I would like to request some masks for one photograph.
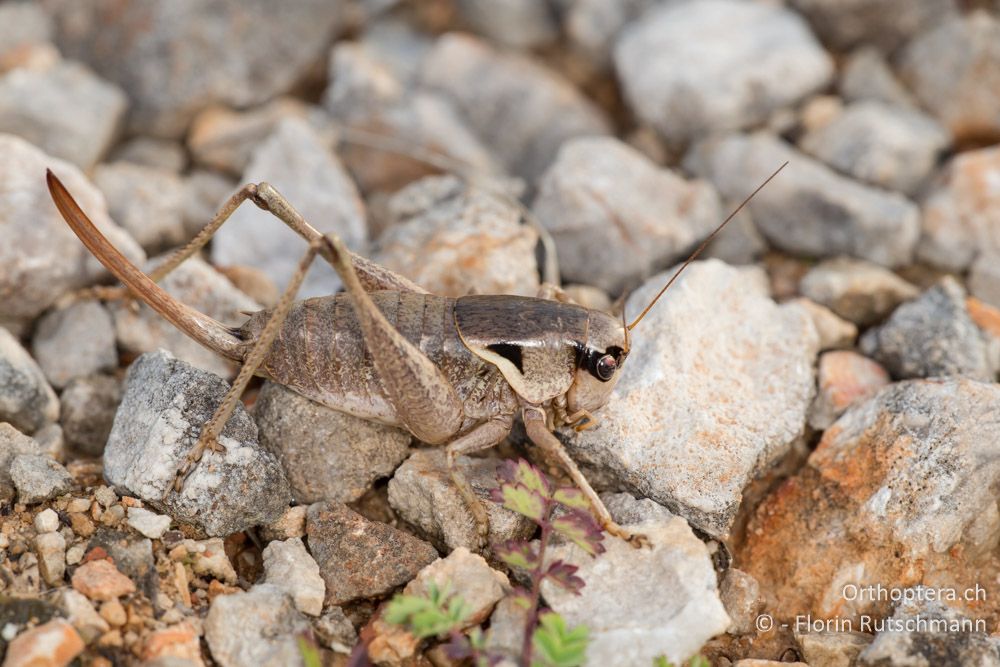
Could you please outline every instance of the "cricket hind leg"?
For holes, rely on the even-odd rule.
[[[556,456],[575,484],[590,502],[593,513],[603,529],[610,534],[623,539],[636,547],[649,546],[648,538],[641,534],[632,532],[618,525],[613,519],[605,506],[559,440],[548,428],[544,411],[534,406],[525,406],[522,413],[526,431],[529,438],[535,445]]]
[[[501,415],[493,418],[475,427],[467,433],[457,438],[447,445],[446,454],[449,476],[473,516],[476,527],[476,550],[482,552],[486,549],[489,530],[489,519],[485,508],[480,500],[475,494],[471,485],[457,465],[458,456],[490,448],[500,443],[509,433],[513,424],[513,415]]]
[[[302,258],[294,274],[249,352],[244,358],[241,369],[210,420],[204,426],[195,446],[177,472],[173,486],[174,490],[178,492],[182,489],[184,481],[207,450],[219,452],[226,451],[218,439],[247,386],[262,363],[281,327],[285,320],[309,268],[321,248],[321,242],[311,242],[307,251]]]

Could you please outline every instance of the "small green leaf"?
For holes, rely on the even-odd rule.
[[[503,485],[500,489],[503,500],[503,506],[527,517],[537,522],[541,521],[545,514],[545,500],[535,492],[523,486],[517,485]]]
[[[697,655],[692,658],[689,663],[689,667],[711,667],[711,663],[708,659],[701,655]]]
[[[299,651],[302,658],[303,667],[322,667],[322,662],[319,652],[315,643],[308,635],[302,634],[296,638]]]
[[[558,503],[571,509],[578,509],[586,511],[590,511],[590,502],[586,497],[579,489],[567,487],[563,487],[556,489],[552,498]]]
[[[494,554],[509,566],[529,570],[533,570],[539,567],[539,562],[536,548],[530,543],[513,540],[510,540],[502,544],[494,545],[493,550]]]
[[[520,459],[516,462],[505,460],[496,473],[501,485],[519,485],[536,492],[545,499],[550,498],[552,490],[549,482],[540,470],[523,459]]]
[[[581,625],[571,630],[567,629],[564,619],[560,615],[553,612],[545,612],[539,618],[539,624],[532,636],[532,640],[535,657],[532,662],[532,667],[578,667],[584,663],[589,639],[589,632],[586,626]]]
[[[469,613],[460,597],[449,596],[447,585],[441,589],[431,581],[427,597],[398,594],[390,601],[383,616],[386,622],[403,627],[420,639],[443,635],[462,628]]]
[[[670,662],[666,657],[661,655],[655,658],[653,662],[653,667],[674,667],[673,663]]]
[[[591,556],[595,556],[605,551],[603,544],[603,534],[600,528],[591,516],[587,513],[574,510],[552,520],[552,528],[566,539],[573,542]]]

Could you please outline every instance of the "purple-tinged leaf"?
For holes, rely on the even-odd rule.
[[[553,495],[553,499],[558,503],[568,508],[590,511],[590,502],[583,493],[578,489],[570,487],[561,487],[556,489]]]
[[[521,587],[516,587],[509,595],[510,600],[519,607],[525,610],[531,609],[531,599],[529,591]]]
[[[521,485],[505,485],[501,486],[502,503],[504,507],[527,517],[537,522],[542,521],[547,513],[546,500],[535,492]]]
[[[602,553],[606,550],[602,543],[604,536],[599,526],[589,514],[579,511],[572,511],[552,519],[552,528],[566,539],[576,544],[587,553],[592,556]]]
[[[561,560],[555,560],[549,567],[545,574],[551,581],[568,591],[578,595],[585,584],[582,578],[575,575],[579,567],[566,563]]]
[[[510,540],[502,544],[494,545],[493,550],[495,555],[508,565],[512,567],[528,570],[534,570],[539,567],[539,560],[537,551],[532,543],[513,540]]]
[[[542,497],[547,499],[551,497],[552,488],[545,476],[540,470],[523,459],[520,459],[516,462],[504,461],[497,473],[502,486],[506,484],[520,485],[537,493]]]

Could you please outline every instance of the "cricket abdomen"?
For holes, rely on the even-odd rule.
[[[309,398],[339,411],[393,425],[401,425],[374,365],[349,296],[341,294],[298,301],[292,307],[260,370],[261,374]],[[469,351],[458,336],[454,322],[454,299],[434,295],[400,291],[379,291],[370,293],[372,299],[393,326],[430,358],[454,386],[463,404],[467,426],[501,412],[513,412],[516,406],[514,395],[498,370]],[[245,341],[252,344],[265,325],[271,311],[261,311],[251,316],[239,332]]]

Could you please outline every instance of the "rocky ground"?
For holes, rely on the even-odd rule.
[[[36,0],[0,3],[0,641],[6,665],[346,665],[352,650],[380,665],[450,665],[443,651],[383,622],[386,599],[450,580],[491,634],[492,648],[515,655],[520,641],[517,609],[505,597],[517,575],[476,554],[474,521],[448,478],[444,456],[401,431],[328,410],[274,383],[255,383],[222,434],[225,454],[208,454],[179,494],[166,494],[173,475],[234,376],[233,365],[189,340],[144,306],[72,296],[109,278],[61,220],[45,189],[44,170],[53,169],[116,246],[148,270],[196,232],[240,183],[269,181],[316,227],[433,292],[535,294],[543,280],[559,276],[574,299],[591,307],[637,315],[679,261],[780,164],[789,162],[636,329],[624,376],[593,430],[562,436],[620,523],[641,526],[653,546],[639,551],[609,537],[606,553],[593,560],[568,543],[553,547],[587,582],[580,597],[544,587],[546,604],[590,631],[589,665],[652,665],[662,655],[677,665],[700,653],[716,665],[1000,665],[1000,448],[1000,4],[983,0],[662,0],[330,0],[214,2]],[[305,247],[279,222],[246,204],[207,249],[162,281],[169,293],[231,326],[276,300]],[[501,457],[526,456],[545,466],[517,429],[499,451],[460,461],[479,496],[488,497]],[[528,539],[535,526],[519,515],[490,504],[491,540]],[[302,295],[331,294],[340,284],[329,267],[316,266]]]

